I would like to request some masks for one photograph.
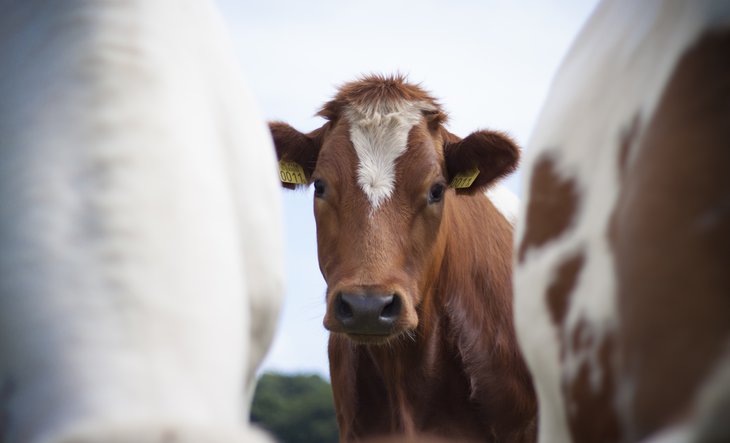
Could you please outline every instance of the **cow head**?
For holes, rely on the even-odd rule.
[[[448,132],[444,127],[446,116],[436,101],[416,85],[409,84],[402,78],[371,76],[343,86],[333,100],[325,104],[318,114],[328,121],[316,131],[304,134],[283,123],[270,123],[279,159],[294,162],[302,167],[306,184],[314,185],[314,209],[317,227],[319,265],[327,284],[327,309],[323,325],[332,332],[345,333],[358,343],[381,343],[415,329],[419,322],[419,309],[440,267],[446,240],[449,200],[481,191],[496,179],[512,171],[516,166],[519,150],[505,135],[488,131],[477,131],[462,139]],[[471,184],[466,179],[459,190],[449,187],[455,178],[477,168],[479,173]]]

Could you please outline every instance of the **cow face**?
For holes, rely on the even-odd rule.
[[[418,312],[439,271],[447,232],[449,199],[457,198],[457,190],[448,187],[456,176],[477,168],[480,172],[472,184],[458,190],[459,194],[471,194],[484,188],[496,178],[512,171],[517,164],[518,150],[510,140],[500,134],[486,131],[476,132],[462,140],[442,127],[445,118],[435,101],[418,88],[401,80],[376,77],[344,86],[334,100],[326,105],[320,113],[329,120],[324,126],[308,134],[303,134],[283,123],[270,124],[280,160],[294,161],[302,166],[308,182],[314,186],[314,211],[317,224],[318,251],[320,268],[327,283],[327,309],[323,324],[329,331],[347,334],[354,341],[362,343],[380,343],[415,329],[419,323]]]

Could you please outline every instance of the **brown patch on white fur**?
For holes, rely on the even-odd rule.
[[[527,228],[521,241],[518,256],[520,263],[525,260],[527,251],[533,248],[538,248],[564,234],[574,222],[580,201],[576,183],[571,179],[563,178],[556,169],[554,161],[548,157],[542,157],[534,166],[529,190],[530,200],[527,208],[526,221]]]

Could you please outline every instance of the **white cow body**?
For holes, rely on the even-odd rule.
[[[513,226],[516,224],[520,202],[519,198],[503,184],[497,184],[497,185],[487,190],[485,194],[500,212]]]
[[[0,304],[0,439],[4,442],[117,441],[121,442],[174,441],[236,442],[253,440],[247,422],[255,370],[272,339],[282,292],[279,191],[272,144],[267,130],[243,85],[221,20],[211,2],[189,0],[81,1],[53,2],[17,0],[0,5]]]
[[[716,92],[704,92],[704,81],[694,81],[691,86],[701,99],[672,102],[680,93],[670,87],[670,79],[680,83],[676,67],[710,73],[717,67],[708,61],[702,68],[682,58],[700,46],[700,38],[721,36],[730,31],[730,1],[646,1],[618,0],[602,2],[588,21],[558,73],[529,145],[524,178],[529,194],[523,199],[516,232],[515,309],[517,335],[535,382],[539,403],[539,439],[541,443],[579,441],[638,441],[664,425],[666,432],[653,434],[656,441],[703,441],[711,432],[711,417],[727,419],[727,404],[730,400],[729,365],[720,360],[730,361],[730,337],[720,333],[730,320],[694,320],[692,309],[687,309],[687,323],[668,321],[675,298],[648,299],[643,306],[654,306],[654,310],[636,311],[637,301],[667,285],[667,293],[681,287],[697,306],[705,302],[699,295],[723,293],[720,279],[700,278],[703,269],[692,269],[693,263],[673,265],[674,258],[690,253],[680,246],[652,257],[660,244],[694,245],[705,240],[702,233],[677,228],[665,235],[662,227],[672,218],[680,221],[694,199],[653,179],[667,158],[641,151],[663,132],[675,131],[667,138],[681,139],[688,166],[667,183],[686,184],[685,190],[721,188],[721,174],[703,176],[689,159],[703,155],[725,155],[711,144],[717,133],[694,134],[695,122],[726,111],[730,96],[724,95],[725,108],[706,104]],[[655,216],[656,237],[639,236],[625,228],[639,223],[625,214],[636,210],[641,197],[656,204],[657,210],[643,218]],[[703,370],[706,378],[692,399],[679,401],[671,395],[676,383],[693,383]],[[617,245],[633,247],[648,271],[626,269],[626,259],[616,255]],[[647,375],[640,371],[667,356],[648,343],[675,345],[674,361]],[[661,415],[647,393],[651,384],[657,403],[661,403],[662,382],[668,397],[663,408],[674,408],[674,416]],[[705,246],[700,256],[715,266],[728,258]],[[646,291],[621,289],[638,277]],[[715,344],[726,341],[726,357],[714,357]],[[556,217],[550,234],[533,228]],[[706,219],[709,227],[721,230],[721,218]],[[669,124],[668,112],[686,112]],[[707,206],[724,212],[720,198]],[[655,336],[638,332],[641,321]],[[694,348],[703,349],[702,359],[688,353]],[[554,183],[549,191],[543,191],[546,176]],[[706,327],[719,331],[714,335],[701,331]]]

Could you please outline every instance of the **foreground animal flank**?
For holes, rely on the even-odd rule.
[[[637,2],[616,0],[602,2],[579,36],[557,76],[532,140],[526,175],[529,189],[516,240],[515,311],[518,337],[539,393],[539,442],[730,441],[730,282],[727,271],[730,267],[730,124],[730,4],[725,1],[700,1],[684,4],[668,1]]]
[[[517,167],[520,150],[506,134],[486,130],[474,132],[463,139],[445,129],[446,114],[430,93],[400,77],[369,76],[342,86],[334,97],[318,113],[328,121],[321,127],[305,135],[283,122],[270,123],[279,159],[299,165],[303,179],[300,184],[313,184],[319,263],[327,284],[325,326],[331,332],[329,350],[332,381],[342,441],[350,441],[376,435],[425,433],[481,441],[531,441],[534,435],[535,406],[531,382],[516,346],[511,313],[511,224],[484,193]]]
[[[0,297],[0,442],[7,443],[230,443],[270,441],[247,422],[257,369],[273,337],[282,293],[280,193],[271,138],[244,84],[225,28],[212,0],[63,1],[3,0],[0,7]]]

